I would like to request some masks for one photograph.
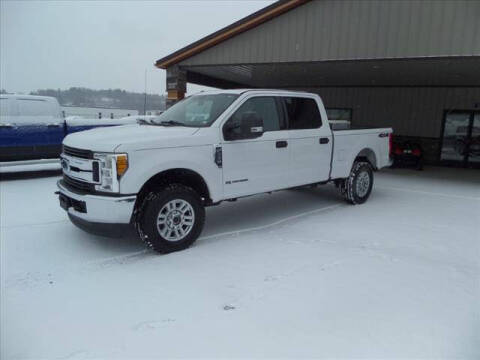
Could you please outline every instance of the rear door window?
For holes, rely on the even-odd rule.
[[[322,124],[321,116],[316,101],[310,98],[294,97],[283,97],[284,105],[285,103],[286,114],[288,118],[289,129],[293,130],[306,129],[314,129],[319,128]]]

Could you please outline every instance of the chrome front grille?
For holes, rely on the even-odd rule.
[[[67,146],[63,145],[63,153],[66,155],[79,158],[86,159],[93,159],[93,152],[89,150],[80,149]]]
[[[100,178],[99,161],[89,156],[94,153],[89,150],[74,149],[64,145],[64,151],[61,155],[61,162],[63,173],[71,179],[92,184],[100,184]]]
[[[64,174],[63,179],[66,185],[73,190],[78,190],[85,193],[95,193],[95,185],[87,182],[72,178]]]

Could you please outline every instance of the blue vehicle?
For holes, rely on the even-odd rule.
[[[68,134],[97,127],[112,126],[133,123],[137,122],[138,116],[134,116],[120,119],[79,119],[65,120],[62,115],[59,103],[54,97],[2,94],[0,98],[0,162],[10,161],[57,158],[61,152],[61,145],[64,138]]]

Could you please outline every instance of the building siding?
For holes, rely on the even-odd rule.
[[[480,87],[326,87],[322,88],[306,88],[298,89],[317,93],[321,96],[326,108],[347,108],[352,109],[352,125],[362,127],[391,127],[394,131],[394,136],[398,139],[412,139],[421,144],[424,152],[425,160],[430,163],[437,163],[439,159],[443,121],[446,111],[459,110],[480,110]]]
[[[358,87],[354,88],[348,87],[330,87],[326,88],[315,88],[301,89],[317,93],[321,96],[327,108],[352,108],[352,125],[359,126],[392,127],[396,135],[435,138],[441,137],[444,112],[448,110],[480,108],[480,87]]]
[[[259,63],[367,59],[402,58],[441,56],[465,56],[480,55],[480,1],[456,0],[435,1],[431,0],[362,0],[313,0],[263,24],[238,35],[181,62],[181,65],[198,65]]]

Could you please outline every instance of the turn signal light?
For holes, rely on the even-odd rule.
[[[116,163],[117,177],[119,178],[127,171],[128,167],[128,159],[127,155],[117,155],[116,158]]]

